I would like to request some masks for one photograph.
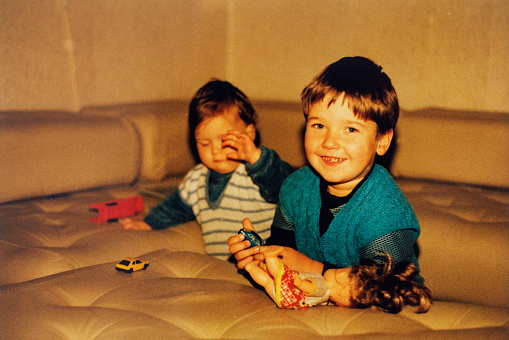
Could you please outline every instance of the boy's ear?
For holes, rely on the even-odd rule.
[[[250,139],[254,141],[256,137],[256,126],[255,128],[254,124],[249,124],[246,128],[246,133],[250,138]]]
[[[377,153],[379,156],[383,156],[388,150],[391,144],[392,139],[394,134],[394,132],[392,129],[387,132],[379,137],[377,143]]]

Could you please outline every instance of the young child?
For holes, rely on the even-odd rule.
[[[412,277],[418,272],[415,266],[407,262],[401,262],[395,265],[393,260],[388,254],[383,254],[384,266],[379,266],[375,261],[367,260],[352,267],[337,269],[329,269],[323,274],[300,272],[289,269],[278,256],[282,248],[264,252],[265,260],[264,264],[257,260],[247,264],[245,268],[255,282],[264,287],[266,292],[280,308],[305,309],[312,306],[326,304],[330,301],[339,306],[359,308],[375,307],[385,312],[399,313],[405,305],[418,306],[416,313],[428,312],[432,300],[431,293],[428,288],[413,281]]]
[[[230,256],[224,235],[237,234],[242,220],[248,215],[264,240],[268,237],[280,188],[284,180],[293,170],[289,164],[280,159],[276,152],[260,145],[260,137],[255,125],[257,117],[251,102],[243,92],[226,81],[212,80],[197,91],[190,103],[188,120],[191,144],[195,147],[201,162],[188,172],[183,181],[175,191],[150,211],[143,221],[128,219],[121,220],[124,229],[148,230],[165,228],[196,219],[201,226],[206,249],[209,255],[225,259]]]
[[[376,256],[380,253],[388,253],[396,263],[407,261],[419,268],[414,247],[420,232],[419,224],[411,206],[389,173],[381,166],[375,163],[375,157],[384,155],[389,150],[399,113],[398,99],[389,77],[371,60],[361,57],[346,57],[328,66],[305,87],[301,95],[304,114],[306,119],[305,150],[310,165],[295,172],[283,184],[271,231],[271,236],[265,244],[285,246],[281,254],[284,261],[290,268],[312,272],[323,273],[332,268],[346,268],[359,264],[362,259],[371,259],[383,263]],[[249,248],[241,234],[228,239],[230,250],[235,256],[241,269],[255,259],[264,260],[260,247]],[[250,223],[246,220],[245,227],[251,228]]]

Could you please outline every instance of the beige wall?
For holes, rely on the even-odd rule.
[[[205,82],[212,76],[225,77],[226,43],[226,7],[224,1],[210,0],[205,1],[201,0],[145,0],[141,1],[129,0],[89,0],[85,1],[69,1],[69,20],[74,42],[80,105],[93,105],[106,103],[129,102],[181,98],[188,98]]]
[[[56,1],[42,1],[34,0],[28,1],[0,0],[0,110],[23,109],[65,109],[74,107],[73,82],[71,78],[71,68],[66,43],[67,39],[64,24],[61,18],[62,11],[61,4]]]
[[[85,106],[171,99],[188,99],[196,89],[212,76],[230,80],[254,99],[298,101],[301,89],[323,67],[343,56],[364,55],[381,64],[394,81],[403,109],[414,109],[432,106],[455,109],[509,112],[509,0],[320,0],[98,0],[0,0],[0,110],[35,110],[40,109],[77,110]]]
[[[495,110],[509,112],[509,0],[324,0],[320,1],[308,0],[243,1],[237,0],[231,15],[232,22],[229,29],[231,49],[228,73],[230,78],[254,97],[270,99],[298,100],[300,91],[322,68],[343,56],[360,55],[372,58],[383,67],[392,79],[400,98],[402,108],[411,109],[433,106],[461,109]]]
[[[227,2],[219,0],[87,0],[83,1],[63,0],[0,0],[0,110],[70,109],[76,111],[83,106],[136,102],[181,98],[189,98],[199,86],[211,77],[226,77],[226,42]]]

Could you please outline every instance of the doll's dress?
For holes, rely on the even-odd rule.
[[[286,308],[304,310],[311,306],[328,302],[329,291],[322,276],[320,274],[310,273],[299,273],[298,271],[290,270],[280,259],[278,271],[275,281],[275,302],[279,308]],[[294,279],[299,276],[303,279],[311,280],[315,287],[313,294],[307,295],[293,285]]]
[[[279,261],[279,266],[277,276],[275,279],[275,291],[276,303],[278,307],[283,308],[304,309],[308,307],[300,303],[306,298],[303,292],[295,288],[293,282],[296,276],[298,276],[298,272],[291,270],[281,261]]]

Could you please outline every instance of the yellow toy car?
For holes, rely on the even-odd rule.
[[[144,270],[150,265],[147,261],[143,261],[141,260],[128,257],[119,262],[116,266],[116,270],[118,271],[122,271],[128,273],[132,273],[133,271]]]

